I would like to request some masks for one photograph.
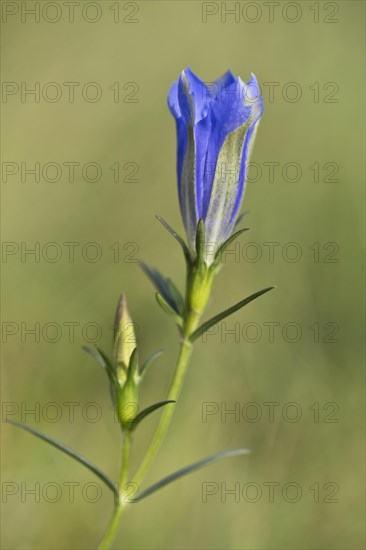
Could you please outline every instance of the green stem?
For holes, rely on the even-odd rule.
[[[127,429],[124,433],[123,445],[122,449],[121,466],[118,490],[118,502],[115,503],[114,511],[104,536],[99,546],[99,550],[108,550],[113,542],[117,532],[123,512],[126,510],[128,502],[125,499],[124,490],[127,480],[128,470],[131,448],[131,434]]]
[[[177,362],[175,371],[167,397],[167,400],[177,401],[180,394],[192,349],[192,344],[189,337],[197,327],[198,323],[209,297],[213,277],[204,268],[203,273],[194,268],[188,275],[186,298],[186,312]],[[127,479],[127,473],[130,451],[130,434],[127,430],[123,451],[119,492],[119,501],[116,505],[105,535],[98,550],[108,550],[116,535],[123,512],[127,508],[128,502],[123,502],[123,486]],[[174,407],[165,407],[149,447],[132,481],[139,491],[141,482],[154,459],[167,433],[174,411]]]
[[[98,545],[98,550],[106,550],[110,549],[119,527],[121,518],[123,513],[127,506],[122,504],[117,504],[114,509],[114,512],[108,526],[104,536],[99,546]]]
[[[201,316],[209,298],[213,277],[208,271],[204,263],[198,262],[197,265],[188,270],[187,275],[186,300],[186,311],[182,333],[180,348],[174,375],[167,398],[169,400],[177,401],[180,394],[192,349],[192,344],[190,341],[190,336],[197,327]],[[139,487],[147,471],[155,457],[167,433],[174,411],[174,407],[166,407],[164,410],[150,445],[142,462],[134,477],[134,481]]]
[[[130,455],[131,451],[131,433],[128,429],[124,433],[124,440],[122,450],[122,454],[121,467],[119,483],[119,496],[123,496],[124,487],[127,481],[129,462]]]
[[[146,454],[137,472],[134,477],[134,482],[139,486],[148,469],[155,457],[164,439],[169,427],[174,411],[174,407],[169,407],[165,407],[158,425]],[[177,401],[182,387],[192,349],[192,346],[188,339],[182,339],[175,372],[170,388],[167,399]]]
[[[129,459],[131,447],[131,433],[127,430],[125,434],[122,452],[121,469],[119,485],[119,499],[115,506],[114,511],[102,541],[99,546],[99,550],[108,550],[111,546],[116,535],[122,515],[127,508],[128,502],[124,502],[123,489],[127,480]],[[166,434],[174,411],[174,407],[166,407],[164,410],[157,428],[147,452],[132,482],[137,486],[139,492],[139,485],[156,455]],[[184,376],[188,365],[188,361],[192,350],[192,346],[188,339],[182,339],[176,369],[168,395],[167,399],[177,400],[184,380]]]

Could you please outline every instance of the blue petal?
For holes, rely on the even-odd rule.
[[[190,70],[190,68],[183,71],[178,81],[178,98],[181,115],[186,122],[187,123],[196,124],[201,120],[206,117],[209,111],[209,104],[211,100],[208,89],[205,83]]]
[[[194,248],[195,236],[198,221],[202,214],[203,190],[203,180],[209,136],[210,121],[207,116],[209,112],[209,103],[212,101],[206,85],[189,68],[182,72],[170,101],[172,113],[180,114],[180,118],[177,124],[178,140],[182,141],[178,151],[178,177],[180,206],[190,245]],[[187,162],[187,169],[184,163]]]
[[[204,192],[203,207],[204,217],[207,213],[211,195],[214,176],[218,157],[222,146],[228,134],[238,128],[248,120],[252,107],[245,104],[245,86],[240,79],[235,79],[233,83],[228,80],[227,86],[221,89],[211,104],[211,133],[207,156],[206,169],[204,179]]]
[[[257,80],[254,74],[252,74],[251,79],[248,83],[243,85],[246,87],[246,102],[252,105],[250,115],[250,126],[247,133],[244,144],[239,177],[237,196],[230,222],[231,227],[234,226],[239,209],[240,209],[243,197],[245,184],[247,167],[250,157],[251,152],[259,122],[264,110],[263,100],[260,93],[260,88]]]
[[[225,73],[225,74],[207,86],[210,96],[214,99],[220,92],[221,91],[231,85],[236,81],[236,78],[233,73],[229,70]]]
[[[184,120],[180,118],[176,120],[177,142],[177,168],[178,190],[181,186],[181,181],[183,165],[187,147],[188,135],[186,126]]]
[[[182,190],[182,178],[183,164],[187,149],[189,127],[194,125],[195,158],[197,159],[196,168],[197,166],[195,183],[197,204],[195,210],[202,217],[203,187],[203,179],[209,135],[210,120],[206,117],[209,112],[209,104],[212,100],[207,87],[205,83],[201,80],[188,68],[181,74],[179,79],[171,86],[168,96],[168,103],[170,111],[176,120],[178,145],[177,150],[177,174],[180,205],[183,213],[183,209],[187,208],[187,197],[183,197],[187,190]],[[194,223],[195,217],[191,211],[188,222],[190,225]],[[191,208],[194,208],[190,200]]]
[[[178,146],[177,151],[177,164],[179,199],[181,211],[191,250],[195,251],[195,234],[199,218],[203,218],[206,223],[207,237],[219,244],[229,237],[233,229],[243,198],[247,166],[259,119],[263,111],[263,102],[259,92],[259,86],[253,74],[247,85],[229,71],[208,86],[191,71],[188,67],[171,87],[168,98],[169,108],[176,121]],[[222,168],[226,179],[221,178]]]
[[[178,99],[178,80],[171,85],[168,95],[168,105],[170,110],[172,114],[176,119],[181,117],[181,114]]]
[[[263,102],[260,96],[258,83],[253,75],[248,84],[244,84],[240,79],[238,80],[240,88],[243,93],[243,101],[245,109],[249,109],[249,117],[237,128],[227,134],[224,144],[220,149],[219,155],[210,195],[209,205],[206,216],[206,234],[209,241],[219,245],[227,239],[232,232],[243,197],[247,165],[256,130],[258,126],[259,119],[263,111]],[[227,164],[222,172],[222,162]],[[226,176],[223,180],[222,173]]]
[[[194,247],[197,223],[198,223],[197,201],[196,194],[196,150],[193,127],[191,125],[186,128],[185,129],[187,137],[185,152],[182,163],[181,174],[179,189],[179,203],[182,214],[183,222],[187,233],[188,243],[192,251],[194,251]],[[183,118],[179,120],[180,123],[184,124]]]
[[[228,230],[233,209],[237,197],[238,183],[242,153],[247,130],[247,124],[245,124],[234,131],[229,133],[220,151],[212,188],[209,206],[205,222],[206,237],[207,241],[218,246],[230,235],[226,234]],[[226,169],[222,172],[221,165],[226,164]]]
[[[196,149],[196,195],[197,211],[199,219],[204,217],[204,211],[203,204],[205,188],[204,185],[204,180],[206,167],[207,151],[209,146],[209,142],[211,138],[211,121],[210,117],[206,117],[194,126],[194,134]]]
[[[187,130],[186,125],[181,115],[181,112],[178,100],[178,80],[172,84],[168,96],[168,105],[170,110],[176,121],[177,143],[177,175],[179,195],[180,200],[180,194],[181,178],[183,163],[186,151],[187,143]]]

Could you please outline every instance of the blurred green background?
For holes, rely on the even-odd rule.
[[[125,291],[137,326],[141,358],[162,347],[167,352],[148,373],[142,395],[142,406],[165,398],[177,351],[177,332],[155,303],[153,288],[134,260],[144,259],[184,286],[184,267],[179,248],[154,218],[157,212],[182,233],[176,190],[175,168],[176,154],[175,127],[165,102],[169,86],[187,64],[208,83],[230,68],[247,81],[253,71],[261,84],[266,107],[252,156],[260,175],[248,184],[245,202],[250,229],[216,280],[208,317],[258,289],[274,283],[278,288],[230,318],[196,348],[170,433],[146,479],[144,487],[180,467],[218,450],[246,446],[253,454],[220,462],[169,487],[129,510],[114,548],[212,549],[364,549],[363,381],[362,362],[364,341],[363,294],[363,198],[364,2],[280,2],[271,20],[267,3],[174,1],[104,2],[74,4],[74,23],[64,2],[39,2],[39,23],[24,11],[35,2],[2,2],[3,160],[2,196],[3,268],[2,318],[3,322],[3,416],[23,420],[80,451],[116,479],[120,432],[112,416],[104,373],[80,348],[94,338],[109,352],[114,308],[120,292]],[[93,475],[69,458],[18,429],[3,425],[3,548],[95,548],[112,512],[112,497],[103,487],[99,496]],[[143,455],[160,412],[137,431],[133,456],[135,466]],[[215,413],[203,420],[204,403],[215,403]],[[24,171],[40,162],[39,181]],[[202,494],[208,481],[216,492],[204,501]],[[74,182],[68,177],[69,163],[76,162]],[[111,166],[119,163],[120,173],[115,183]],[[69,259],[70,242],[76,243],[74,262]],[[39,323],[40,338],[26,332]],[[76,483],[73,503],[69,497],[69,483]],[[39,98],[24,92],[39,85]],[[277,163],[272,182],[267,163]],[[95,167],[86,163],[97,163],[101,173],[94,183]],[[224,412],[239,406],[239,418]],[[39,246],[39,257],[24,252]],[[39,417],[25,412],[39,406]],[[274,497],[269,494],[269,483],[274,482]],[[224,494],[235,487],[239,495]],[[74,102],[68,95],[74,85]],[[93,102],[96,89],[102,96]],[[224,12],[236,8],[236,16]]]

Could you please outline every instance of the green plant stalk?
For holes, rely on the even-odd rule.
[[[128,471],[131,448],[131,432],[127,429],[124,433],[122,448],[121,467],[118,488],[118,499],[115,504],[114,511],[104,536],[99,546],[99,550],[108,550],[112,544],[119,526],[122,515],[126,509],[128,504],[125,500],[124,488],[128,477]]]
[[[178,357],[175,371],[167,397],[167,400],[177,401],[181,391],[193,347],[189,337],[197,327],[201,316],[209,298],[213,277],[203,277],[199,270],[193,269],[188,275],[186,297],[186,309]],[[101,544],[98,550],[108,550],[116,535],[123,512],[128,507],[128,502],[124,502],[120,494],[127,479],[128,465],[130,453],[131,435],[127,430],[123,450],[121,473],[122,484],[120,480],[119,492],[120,497]],[[154,459],[167,433],[174,411],[174,407],[165,407],[148,449],[131,483],[137,486],[138,491],[147,471]]]
[[[164,439],[169,427],[174,411],[174,406],[164,408],[164,409],[158,425],[146,454],[139,468],[134,477],[134,482],[139,487],[148,469],[155,457]],[[183,384],[188,365],[189,360],[192,350],[192,345],[188,339],[183,339],[180,346],[180,350],[174,375],[167,398],[169,400],[177,401]]]
[[[128,503],[124,501],[123,492],[123,488],[127,480],[131,441],[131,435],[129,431],[126,431],[123,446],[121,472],[119,486],[119,499],[115,506],[113,514],[101,543],[98,548],[101,550],[108,550],[110,547],[117,533],[123,513],[127,509]],[[158,451],[168,430],[172,416],[174,411],[174,407],[166,407],[164,410],[157,428],[147,452],[132,482],[139,490],[139,486]],[[167,399],[177,400],[182,386],[187,368],[190,355],[192,350],[192,346],[188,339],[182,339],[176,369],[168,395]]]
[[[208,271],[204,262],[199,257],[196,262],[187,272],[186,300],[185,313],[179,353],[174,375],[167,398],[169,400],[177,401],[183,384],[193,346],[190,340],[191,335],[197,327],[210,295],[214,274]],[[174,411],[174,407],[167,407],[164,410],[149,447],[141,464],[134,477],[134,481],[139,487],[149,467],[153,461],[167,433]]]

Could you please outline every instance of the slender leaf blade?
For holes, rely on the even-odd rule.
[[[82,346],[82,348],[99,362],[105,370],[109,380],[110,390],[110,394],[112,403],[116,403],[116,389],[117,383],[116,374],[110,359],[104,352],[104,351],[96,345],[96,351],[86,346]]]
[[[167,313],[173,317],[179,327],[181,327],[183,323],[183,320],[181,316],[170,306],[168,302],[166,302],[164,298],[158,292],[155,294],[156,300],[157,302],[164,312]]]
[[[110,359],[107,355],[100,347],[96,346],[96,349],[99,354],[104,362],[106,366],[106,370],[111,373],[114,373],[114,369],[112,363]]]
[[[159,350],[153,354],[145,360],[141,367],[140,372],[140,378],[142,378],[146,373],[148,369],[155,359],[156,359],[164,353],[164,350]]]
[[[190,263],[191,259],[190,253],[188,248],[186,244],[182,238],[161,216],[157,215],[155,216],[158,220],[168,231],[177,241],[180,245],[183,251],[186,260]]]
[[[164,401],[158,402],[148,407],[140,412],[131,422],[130,430],[131,430],[135,429],[140,422],[149,415],[156,410],[168,404],[172,404],[177,402],[173,400],[166,400]]]
[[[239,310],[257,298],[275,288],[274,286],[271,286],[256,292],[234,305],[220,313],[201,325],[196,331],[194,331],[190,337],[191,342],[195,341],[198,337],[202,336],[205,332],[220,321]]]
[[[184,300],[182,294],[170,278],[168,278],[166,282],[169,290],[169,292],[176,304],[180,314],[184,311]]]
[[[197,256],[201,262],[203,262],[205,258],[205,227],[203,219],[201,218],[198,223],[197,225],[196,234],[196,246]]]
[[[108,368],[108,366],[105,360],[99,351],[93,349],[87,346],[84,346],[83,344],[82,348],[85,352],[92,356],[103,368],[107,370]]]
[[[171,483],[208,465],[225,458],[236,456],[249,454],[251,451],[248,449],[242,448],[244,449],[236,449],[219,452],[209,456],[175,472],[162,479],[139,493],[134,497],[133,502],[138,502],[147,497]]]
[[[223,252],[227,249],[230,244],[235,240],[243,233],[249,230],[249,228],[242,228],[233,234],[220,246],[215,255],[215,258],[213,264],[212,263],[214,270],[220,264]]]
[[[157,270],[140,261],[140,265],[144,272],[152,282],[156,288],[159,293],[165,300],[170,306],[171,308],[175,310],[177,314],[180,314],[179,304],[176,301],[174,294],[171,289],[172,282],[167,279]],[[180,292],[176,289],[175,287],[176,292]]]
[[[127,381],[126,383],[130,381],[135,378],[138,374],[138,355],[137,348],[136,346],[132,353],[130,358],[129,365],[127,373]]]
[[[115,486],[108,476],[95,465],[90,461],[72,449],[70,448],[30,426],[21,422],[11,419],[6,421],[11,424],[21,428],[25,430],[53,446],[59,450],[63,452],[85,466],[104,482],[113,492],[113,493],[117,495],[117,490]]]
[[[166,282],[166,279],[158,270],[151,267],[144,262],[140,261],[140,265],[144,272],[154,285],[161,295],[163,295],[166,300],[167,298],[168,290]],[[170,304],[172,308],[176,304]]]
[[[250,212],[248,211],[244,211],[243,213],[239,215],[235,223],[234,227],[238,227],[243,220]]]

